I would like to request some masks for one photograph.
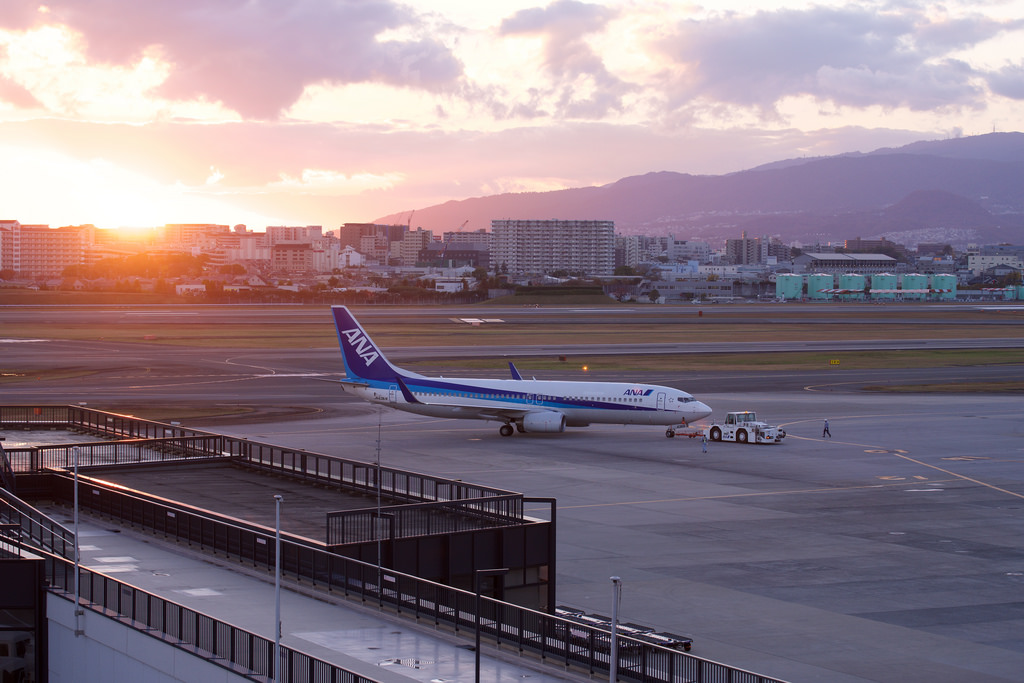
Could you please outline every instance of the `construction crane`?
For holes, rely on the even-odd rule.
[[[451,240],[454,233],[450,232],[447,239],[446,239],[441,252],[438,258],[438,265],[443,266],[444,261],[444,257],[446,253]],[[463,228],[469,223],[468,219],[461,224],[456,232],[461,232]]]

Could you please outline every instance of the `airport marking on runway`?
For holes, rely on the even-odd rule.
[[[845,442],[835,442],[815,437],[804,437],[790,435],[786,438],[795,438],[813,441],[826,441],[833,443],[863,447],[865,452],[878,453],[887,453],[893,456],[929,469],[935,470],[949,476],[1018,498],[1024,499],[1024,494],[1018,493],[975,478],[960,474],[936,465],[930,464],[909,456],[909,451],[900,449],[885,449],[876,445]],[[972,456],[953,456],[942,458],[946,460],[965,460],[972,461],[984,458]],[[818,420],[801,420],[789,424],[796,424],[804,422],[814,422]]]

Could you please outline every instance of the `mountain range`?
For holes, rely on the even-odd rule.
[[[661,171],[623,178],[607,185],[546,192],[512,193],[450,201],[414,210],[415,225],[441,233],[466,223],[470,229],[489,227],[492,218],[614,220],[617,234],[673,235],[677,240],[692,239],[716,243],[742,234],[776,236],[783,241],[806,246],[855,238],[876,239],[881,237],[910,246],[925,242],[949,243],[961,249],[971,243],[1024,243],[1024,133],[1010,132],[923,142],[865,153],[782,160],[735,173],[713,176]],[[408,214],[394,214],[376,219],[377,223],[404,223]]]

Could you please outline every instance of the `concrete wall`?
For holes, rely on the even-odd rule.
[[[248,680],[214,664],[95,612],[86,609],[81,621],[85,634],[76,638],[74,634],[75,625],[72,602],[48,592],[47,597],[47,614],[49,621],[49,679],[51,683],[108,683],[112,681],[144,681],[148,683],[193,683],[199,681],[206,683],[240,683]]]

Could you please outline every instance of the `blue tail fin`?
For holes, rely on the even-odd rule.
[[[350,312],[345,306],[333,306],[332,310],[339,338],[345,370],[349,379],[379,380],[393,382],[401,373],[391,365],[384,355],[375,345]]]

